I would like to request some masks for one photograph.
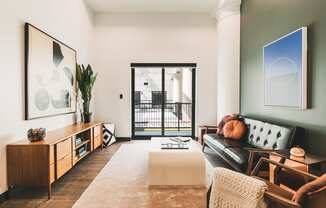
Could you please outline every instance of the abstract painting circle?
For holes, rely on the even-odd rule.
[[[42,89],[38,90],[38,91],[35,96],[35,105],[40,111],[44,111],[45,110],[49,107],[50,101],[50,97],[48,93],[45,89]]]

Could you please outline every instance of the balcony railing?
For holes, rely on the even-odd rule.
[[[182,131],[191,128],[192,124],[191,120],[192,110],[192,103],[179,103],[167,102],[164,106],[164,123],[165,131],[171,129],[174,131]],[[144,103],[143,101],[135,104],[135,127],[136,131],[144,131],[154,129],[158,129],[162,128],[162,108],[160,104],[155,103],[146,101]]]

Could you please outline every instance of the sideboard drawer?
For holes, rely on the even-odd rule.
[[[66,156],[67,155],[72,153],[72,145],[71,138],[69,138],[61,142],[57,143],[57,149],[56,147],[57,156],[57,160],[58,160]]]
[[[102,128],[101,129],[102,125],[97,125],[99,126],[95,126],[94,129],[94,138],[100,136]]]
[[[61,177],[63,175],[69,170],[72,168],[72,157],[70,153],[69,155],[68,155],[61,159],[57,161],[57,179]]]

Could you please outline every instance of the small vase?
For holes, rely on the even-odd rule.
[[[84,123],[89,123],[91,120],[91,115],[93,114],[89,113],[84,114],[86,113],[83,114],[83,119]]]
[[[46,136],[46,129],[44,128],[38,128],[34,129],[29,129],[27,133],[27,137],[30,142],[34,142],[43,140]]]

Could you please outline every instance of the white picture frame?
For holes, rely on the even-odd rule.
[[[308,50],[307,41],[307,27],[303,27],[267,44],[263,48],[263,59],[264,93],[264,106],[274,106],[301,109],[307,109],[307,48]]]

